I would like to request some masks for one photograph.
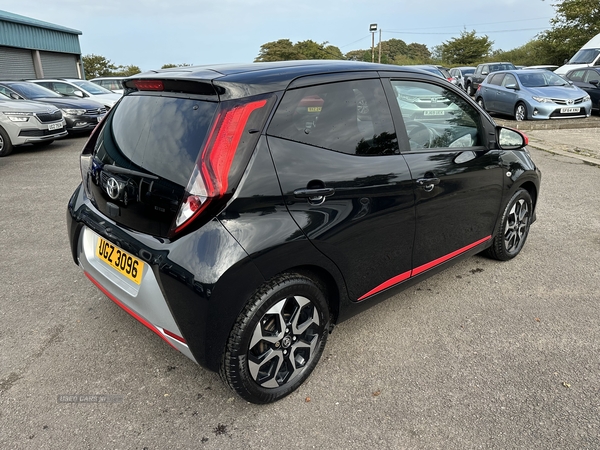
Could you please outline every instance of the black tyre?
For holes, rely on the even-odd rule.
[[[479,97],[477,100],[477,102],[481,108],[485,110],[485,105],[484,101],[482,97]]]
[[[472,92],[472,88],[471,83],[467,83],[466,87],[466,91],[467,95],[472,96],[475,94]]]
[[[532,200],[530,194],[524,189],[517,190],[508,203],[501,217],[501,227],[493,239],[492,246],[486,250],[489,257],[499,260],[504,261],[512,259],[520,253],[526,241],[531,223],[533,208]]]
[[[523,121],[527,119],[527,109],[524,103],[519,102],[515,107],[514,116],[516,121]]]
[[[0,157],[2,157],[7,156],[11,154],[14,148],[12,144],[8,135],[4,129],[0,128]]]
[[[253,295],[236,322],[230,334],[223,357],[220,372],[222,378],[235,392],[248,401],[259,404],[274,402],[293,392],[306,380],[316,365],[324,349],[329,331],[329,311],[323,289],[308,277],[298,274],[283,274],[267,283]]]

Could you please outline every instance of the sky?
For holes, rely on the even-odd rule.
[[[549,27],[555,12],[551,0],[477,0],[467,1],[443,0],[276,0],[0,0],[0,10],[6,11],[81,31],[80,42],[82,55],[101,55],[116,65],[136,65],[143,71],[160,68],[164,64],[200,64],[252,62],[259,54],[261,45],[281,39],[289,39],[294,43],[306,40],[337,46],[343,53],[371,47],[370,23],[377,23],[382,40],[401,39],[408,44],[415,42],[427,45],[430,50],[435,46],[459,36],[462,30],[475,31],[480,35],[486,35],[494,42],[493,49],[509,50],[521,46]],[[375,35],[375,44],[379,39],[379,30]]]

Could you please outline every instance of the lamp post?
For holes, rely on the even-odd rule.
[[[370,24],[369,29],[372,35],[372,62],[374,62],[374,37],[375,33],[377,30],[377,25],[375,22],[374,24]]]

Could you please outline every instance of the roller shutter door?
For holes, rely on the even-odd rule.
[[[32,54],[31,50],[6,47],[0,47],[0,79],[10,80],[21,79],[36,78]]]
[[[58,77],[69,78],[79,78],[77,70],[77,61],[75,55],[72,54],[60,53],[40,52],[40,56],[42,64],[44,76],[46,78],[54,78]]]

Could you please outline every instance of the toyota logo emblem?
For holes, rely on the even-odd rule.
[[[112,177],[107,180],[106,185],[106,191],[110,198],[114,200],[118,199],[120,195],[120,185],[118,181],[114,178],[113,179]]]
[[[572,105],[574,104],[574,100],[570,99],[568,100],[567,101],[567,105]]]

